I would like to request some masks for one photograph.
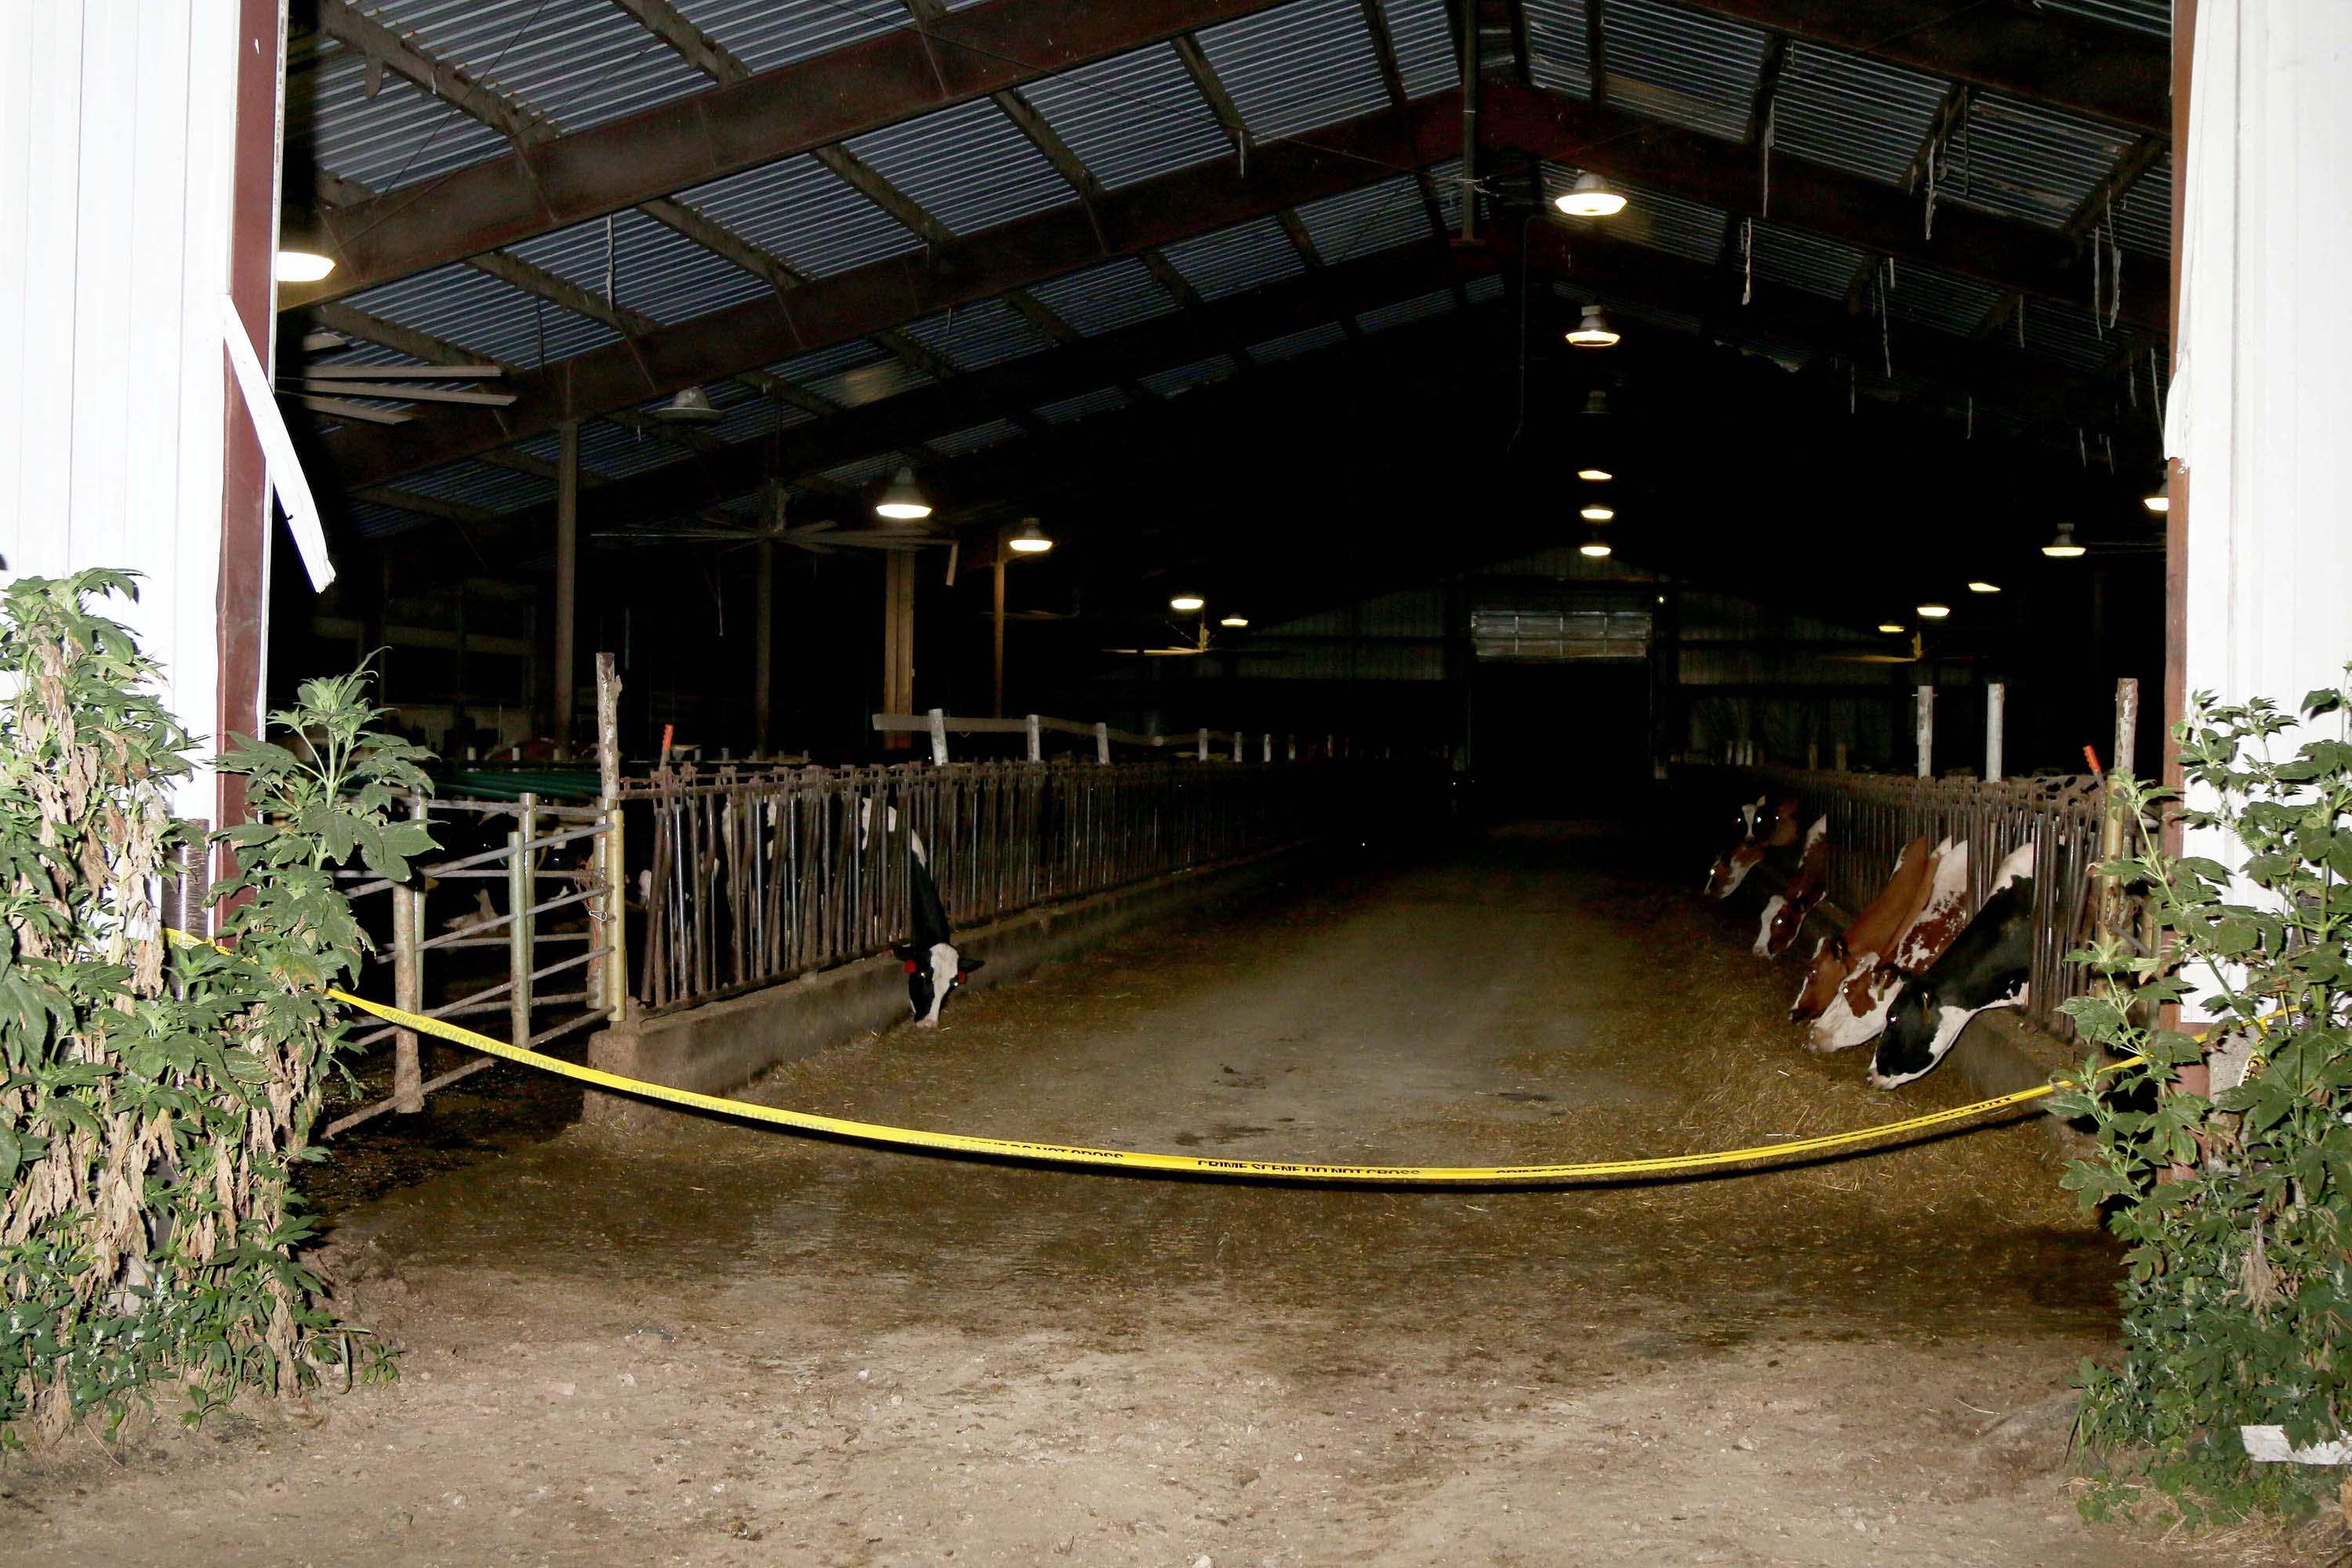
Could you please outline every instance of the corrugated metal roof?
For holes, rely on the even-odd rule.
[[[1163,255],[1202,297],[1212,300],[1278,279],[1298,276],[1305,265],[1280,223],[1267,216],[1167,247]]]
[[[2001,290],[1981,281],[1919,264],[1900,261],[1895,268],[1893,287],[1885,294],[1887,310],[1896,320],[1918,321],[1960,336],[1971,335],[2001,297]]]
[[[769,284],[638,211],[630,208],[611,216],[610,250],[619,304],[666,323],[690,319],[770,291]],[[596,218],[524,241],[510,247],[513,254],[602,298],[606,284],[608,247],[607,219]]]
[[[385,72],[378,97],[365,97],[367,60],[355,51],[338,48],[317,64],[312,73],[310,118],[307,126],[289,125],[289,141],[308,142],[318,167],[379,191],[394,189],[503,154],[510,149],[504,136],[394,75]]]
[[[352,501],[346,507],[345,515],[352,530],[359,537],[372,539],[386,537],[406,531],[421,525],[426,520],[418,514],[379,503],[367,501]]]
[[[950,230],[964,234],[992,227],[1029,213],[1071,201],[1071,189],[1047,160],[992,101],[976,100],[856,137],[845,145]]]
[[[1775,95],[1774,142],[1776,150],[1898,185],[1930,133],[1948,83],[1895,65],[1807,42],[1791,43]]]
[[[1024,434],[1022,428],[1009,420],[998,418],[932,437],[927,444],[942,454],[956,455],[976,451],[1011,440]]]
[[[616,335],[598,321],[575,314],[461,263],[453,263],[352,295],[351,303],[359,310],[512,365],[535,366],[546,360],[562,359],[617,340]]]
[[[381,0],[362,8],[395,31],[413,33],[426,50],[462,67],[472,79],[573,131],[707,89],[710,81],[657,37],[607,0]]]
[[[1682,10],[1656,0],[1610,0],[1601,13],[1608,96],[1618,107],[1733,140],[1744,138],[1769,35],[1761,28]]]
[[[649,433],[604,420],[583,421],[580,432],[580,460],[583,468],[611,478],[620,478],[680,461],[687,454],[677,445]],[[552,463],[560,459],[560,437],[551,433],[517,444],[518,449]]]
[[[1382,0],[1382,7],[1406,95],[1417,99],[1459,84],[1460,69],[1454,28],[1444,0]]]
[[[2173,169],[2172,153],[2168,150],[2133,184],[2115,205],[2114,217],[2120,242],[2126,249],[2158,258],[2169,258]]]
[[[1368,114],[1389,104],[1358,0],[1294,0],[1288,4],[1200,31],[1196,38],[1254,137],[1262,141],[1285,136]]]
[[[1246,352],[1254,361],[1262,363],[1276,363],[1345,342],[1345,330],[1338,322],[1327,322],[1247,346]]]
[[[1442,314],[1455,308],[1452,290],[1441,289],[1398,301],[1358,315],[1355,321],[1360,331],[1370,333]]]
[[[1471,280],[1466,287],[1467,297],[1474,306],[1498,300],[1503,295],[1503,282],[1499,274],[1488,274]]]
[[[2022,300],[2024,313],[2024,353],[2088,370],[2099,370],[2130,353],[2137,335],[2095,327],[2087,307],[2068,306],[2028,296]],[[2013,347],[2019,341],[2014,324],[1994,334],[1995,340]]]
[[[1061,424],[1129,406],[1130,399],[1117,386],[1105,387],[1039,406],[1035,412],[1049,423]]]
[[[819,477],[842,486],[855,488],[873,483],[890,474],[908,460],[903,453],[887,452],[868,456],[822,471]]]
[[[1237,373],[1238,366],[1229,355],[1221,353],[1208,358],[1139,377],[1140,384],[1155,395],[1165,398],[1198,386],[1226,379]]]
[[[1030,289],[1031,294],[1079,331],[1092,336],[1177,310],[1176,302],[1142,262],[1132,258],[1125,258],[1063,276]]]
[[[794,356],[766,367],[774,374],[804,386],[812,380],[845,369],[870,363],[887,356],[887,351],[868,340],[854,340]]]
[[[1633,300],[1609,291],[1558,280],[1553,287],[1556,297],[1580,304],[1597,304],[1604,308],[1612,323],[1622,331],[1625,321],[1637,321],[1687,334],[1696,334],[1702,331],[1702,323],[1696,317]]]
[[[1940,188],[1944,195],[1970,205],[2055,227],[2063,226],[2087,196],[2109,173],[2131,141],[2130,135],[2077,116],[1990,92],[1972,93],[1961,139],[1957,171],[1949,163]]]
[[[682,192],[678,199],[743,238],[810,275],[824,277],[921,247],[920,239],[822,165],[813,155],[802,154]]]
[[[1433,237],[1417,180],[1400,175],[1302,205],[1295,210],[1323,261],[1333,263]]]
[[[776,0],[670,0],[697,28],[715,39],[753,71],[762,71],[907,26],[910,18],[901,0],[819,0],[779,5]]]
[[[903,329],[908,334],[964,370],[977,369],[1006,360],[1045,351],[1053,345],[1024,315],[1002,299],[992,299],[909,322]]]
[[[1232,147],[1211,109],[1195,88],[1171,44],[1160,44],[1067,70],[1033,82],[1022,90],[1097,181],[1111,190],[1181,167],[1229,155]]]
[[[2036,0],[2042,8],[2076,15],[2169,39],[2172,33],[2171,0]]]
[[[404,476],[391,488],[495,511],[509,511],[551,500],[556,488],[551,481],[535,476],[467,459]]]
[[[1755,277],[1842,300],[1847,297],[1855,276],[1866,258],[1866,253],[1856,247],[1806,232],[1762,221],[1753,226],[1752,263]]]
[[[1721,258],[1727,215],[1724,210],[1654,189],[1632,186],[1620,182],[1617,186],[1629,197],[1624,210],[1605,220],[1555,218],[1572,230],[1605,235],[1710,264]],[[1546,200],[1571,187],[1573,176],[1547,165],[1544,181]]]
[[[860,406],[931,383],[932,377],[897,358],[886,355],[825,374],[805,377],[786,374],[786,377],[803,388],[845,409]]]
[[[1529,42],[1530,73],[1537,85],[1585,100],[1591,96],[1591,70],[1586,0],[1522,0]]]

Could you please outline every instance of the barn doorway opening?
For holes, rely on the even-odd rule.
[[[1483,592],[1472,603],[1471,762],[1485,816],[1493,821],[1617,817],[1637,809],[1651,776],[1653,595],[1646,585],[1559,583]]]

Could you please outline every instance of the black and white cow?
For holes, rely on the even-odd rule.
[[[2029,842],[2001,862],[1987,899],[1966,928],[1922,974],[1906,980],[1891,1005],[1885,1028],[1875,1048],[1869,1082],[1886,1089],[1913,1081],[1932,1070],[1949,1051],[1970,1019],[1988,1010],[2021,1005],[2028,1000],[2034,896],[2033,847]]]
[[[984,960],[963,957],[951,941],[951,931],[919,834],[908,834],[908,875],[911,910],[910,940],[894,944],[893,952],[905,963],[912,1016],[919,1026],[936,1027],[948,994],[959,988],[968,975],[984,965]]]

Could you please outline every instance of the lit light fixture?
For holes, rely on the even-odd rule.
[[[1579,176],[1570,191],[1557,197],[1554,204],[1564,215],[1581,217],[1603,217],[1616,215],[1627,205],[1627,196],[1611,188],[1604,177],[1596,173],[1587,172]]]
[[[1237,629],[1246,628],[1250,623],[1246,617],[1239,616],[1227,616],[1220,619],[1220,626],[1224,627]]]
[[[899,521],[917,521],[931,516],[933,507],[916,484],[910,466],[902,465],[875,507],[876,513],[883,518]]]
[[[2074,524],[2063,521],[2057,527],[2055,535],[2052,541],[2042,547],[2042,552],[2047,557],[2063,559],[2078,558],[2085,554],[2085,547],[2075,541],[2074,534]]]
[[[1970,581],[1967,585],[1971,593],[1981,595],[1999,594],[2001,590],[1998,584],[1985,581]]]
[[[1596,532],[1580,547],[1580,553],[1587,558],[1602,559],[1610,557],[1613,552],[1612,546]]]
[[[1181,613],[1192,613],[1203,610],[1205,603],[1204,599],[1197,595],[1181,595],[1171,598],[1170,609]]]
[[[653,416],[656,420],[667,424],[701,426],[719,423],[724,416],[712,404],[707,394],[699,385],[684,388]]]
[[[279,282],[311,282],[324,279],[334,270],[336,263],[331,258],[308,251],[281,249],[276,255],[277,276]]]
[[[2143,498],[2143,504],[2149,512],[2161,515],[2168,513],[2169,506],[2168,487],[2160,487],[2151,493]]]
[[[1948,617],[1951,612],[1948,605],[1933,603],[1928,603],[1916,605],[1916,612],[1924,619],[1938,620]]]
[[[1580,515],[1584,521],[1594,522],[1607,522],[1612,521],[1615,515],[1613,509],[1604,505],[1589,505],[1580,509]]]
[[[1589,482],[1608,482],[1614,479],[1613,473],[1604,468],[1587,467],[1577,470],[1577,476],[1580,479]]]
[[[1888,622],[1879,624],[1876,628],[1881,634],[1900,634],[1906,629],[1902,624]]]
[[[1580,324],[1566,334],[1566,341],[1572,345],[1583,348],[1603,348],[1615,345],[1621,341],[1621,335],[1609,325],[1601,307],[1597,305],[1586,305],[1582,307]]]
[[[1008,549],[1016,553],[1037,554],[1050,551],[1054,546],[1054,541],[1042,532],[1038,518],[1024,519],[1019,530],[1008,537],[1006,542]]]

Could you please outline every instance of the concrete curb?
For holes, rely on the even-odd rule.
[[[908,1003],[902,962],[887,952],[673,1014],[631,1019],[589,1037],[588,1065],[616,1074],[708,1094],[728,1094],[777,1066],[907,1021]],[[1034,910],[956,933],[959,948],[986,963],[965,983],[974,990],[1012,983],[1140,923],[1192,910],[1212,901],[1259,893],[1293,870],[1309,847],[1291,846],[1237,861],[1188,870],[1090,897]],[[592,1089],[585,1095],[581,1125],[604,1131],[638,1132],[674,1120],[673,1109]]]

